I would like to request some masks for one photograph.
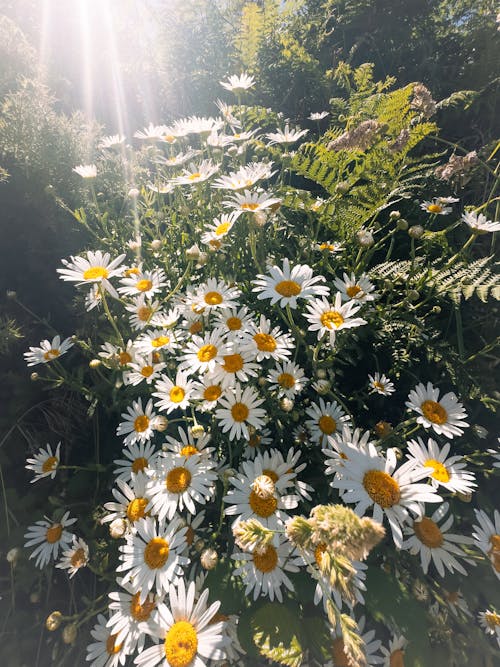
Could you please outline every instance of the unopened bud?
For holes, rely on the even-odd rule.
[[[39,374],[36,372],[32,372],[30,376],[31,381],[37,381],[39,378]]]
[[[218,554],[214,549],[208,548],[201,553],[200,560],[202,567],[206,570],[211,570],[215,568],[218,562]]]
[[[202,437],[205,433],[205,429],[203,425],[201,424],[196,424],[192,426],[190,430],[192,435],[194,439],[198,439]]]
[[[131,188],[128,192],[128,196],[133,199],[136,199],[140,194],[140,193],[139,189],[135,188]]]
[[[406,220],[402,218],[397,220],[397,228],[400,230],[406,231],[407,230],[409,225],[408,224],[407,220]]]
[[[320,379],[325,379],[327,376],[327,372],[323,369],[318,369],[316,372],[317,377]]]
[[[194,545],[193,545],[195,550],[197,553],[201,553],[203,550],[205,546],[205,542],[203,539],[199,539],[195,541]]]
[[[407,294],[408,299],[413,302],[418,300],[420,296],[419,292],[415,290],[409,290]]]
[[[231,468],[226,468],[223,473],[222,476],[225,481],[229,481],[229,479],[236,476],[237,472],[235,469]]]
[[[343,181],[338,183],[335,187],[335,192],[339,193],[340,194],[345,194],[350,189],[350,185],[347,181]]]
[[[265,387],[267,383],[267,379],[263,376],[260,376],[258,379],[258,385],[261,387]]]
[[[259,227],[263,227],[266,224],[267,220],[267,216],[265,212],[266,211],[257,211],[254,215],[254,220],[255,224]]]
[[[6,557],[7,562],[9,562],[12,566],[14,568],[21,554],[21,551],[19,547],[14,547],[7,552]]]
[[[463,493],[459,492],[458,494],[457,492],[457,496],[461,501],[466,503],[470,503],[472,499],[472,494],[471,492]]]
[[[62,620],[62,613],[59,611],[53,611],[47,618],[45,624],[47,630],[51,632],[55,631],[60,627]]]
[[[126,532],[127,528],[127,524],[125,520],[120,518],[117,518],[110,523],[109,528],[109,533],[112,539],[118,539],[124,536]]]
[[[397,210],[395,210],[390,212],[389,217],[392,220],[397,220],[401,217],[401,213]]]
[[[436,305],[434,307],[433,305],[432,311],[431,309],[432,314],[440,314],[442,309],[441,308],[440,306]]]
[[[127,242],[127,246],[128,246],[130,250],[134,252],[140,250],[141,246],[142,248],[142,243],[140,239],[135,239],[137,240],[132,239]]]
[[[200,251],[199,247],[195,244],[190,247],[190,248],[186,250],[186,256],[188,260],[198,261],[200,254]]]
[[[383,421],[379,421],[375,426],[374,428],[375,432],[378,437],[385,437],[389,435],[392,431],[393,430],[392,426],[389,422]]]
[[[66,625],[63,630],[62,635],[63,642],[66,644],[72,644],[75,642],[77,635],[77,624],[73,622],[72,624]]]
[[[207,263],[208,259],[208,253],[203,251],[201,251],[198,256],[197,262],[197,266],[200,267],[204,266]]]
[[[284,412],[290,412],[293,410],[294,406],[294,401],[291,399],[287,397],[283,397],[280,401],[279,403],[281,408]]]
[[[158,239],[153,239],[155,240],[151,241],[151,247],[153,251],[157,251],[161,248],[162,244],[162,241]]]
[[[357,232],[356,236],[358,242],[361,247],[370,247],[374,244],[374,240],[373,236],[371,232],[363,229],[362,229]]]
[[[312,385],[316,392],[320,395],[324,395],[328,393],[330,391],[331,387],[331,383],[326,379],[321,379],[317,381]]]
[[[157,415],[159,416],[156,416],[152,425],[153,429],[159,432],[162,432],[166,430],[168,426],[168,420],[165,416],[161,415]]]
[[[424,228],[420,225],[413,225],[408,229],[408,233],[411,238],[417,239],[421,238],[424,233]]]
[[[92,369],[94,369],[98,368],[101,364],[101,360],[100,360],[96,358],[94,359],[92,359],[89,363],[89,367]]]
[[[7,290],[6,293],[6,297],[9,299],[16,299],[17,295],[16,291],[12,290]]]

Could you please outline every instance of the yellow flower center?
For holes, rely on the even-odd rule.
[[[237,353],[231,355],[227,355],[223,356],[224,362],[221,367],[228,373],[235,373],[243,369],[244,364],[243,359],[241,355]]]
[[[255,211],[256,210],[259,208],[259,204],[258,203],[246,202],[241,204],[241,208],[245,210]]]
[[[169,396],[170,400],[174,403],[181,403],[183,400],[185,396],[185,392],[183,388],[179,386],[173,386],[169,392]]]
[[[371,470],[366,472],[363,478],[363,485],[368,494],[373,501],[385,509],[389,508],[399,503],[400,499],[400,488],[398,483],[386,472],[378,470]]]
[[[148,306],[141,306],[137,311],[137,315],[138,319],[142,322],[144,322],[148,321],[151,316],[152,312],[152,308]]]
[[[45,473],[52,471],[56,468],[59,462],[58,458],[54,456],[50,456],[43,462],[42,467],[42,472]]]
[[[199,362],[209,362],[217,356],[218,348],[212,344],[208,344],[203,346],[198,350],[197,355]]]
[[[425,467],[433,468],[434,472],[431,473],[431,477],[442,483],[446,483],[450,481],[451,477],[446,467],[440,462],[434,459],[428,459],[424,464]]]
[[[389,667],[404,667],[404,654],[403,650],[399,649],[397,649],[391,653],[389,664]]]
[[[150,422],[149,418],[145,415],[140,415],[135,419],[134,424],[134,430],[139,433],[141,433],[147,430],[149,426]]]
[[[320,320],[322,325],[328,329],[339,328],[344,322],[344,318],[339,312],[335,311],[327,311],[321,314]]]
[[[215,401],[221,396],[222,392],[221,388],[217,385],[212,385],[205,388],[203,395],[204,400],[211,401]]]
[[[240,318],[236,317],[230,317],[226,320],[226,324],[229,330],[232,331],[240,330],[242,327],[242,322]]]
[[[163,567],[168,560],[169,552],[169,545],[167,541],[159,537],[155,537],[149,541],[144,550],[144,561],[150,569],[158,569]]]
[[[92,280],[107,279],[109,274],[105,267],[97,266],[93,266],[95,267],[90,267],[84,271],[83,276],[84,280]]]
[[[137,457],[132,463],[131,469],[133,473],[137,474],[138,472],[142,472],[147,466],[148,468],[148,460],[144,457]]]
[[[153,339],[151,342],[152,347],[157,348],[159,348],[169,344],[170,340],[170,337],[162,335]]]
[[[334,251],[335,250],[335,246],[332,244],[326,243],[322,243],[319,245],[319,249],[322,251],[326,250],[330,251]]]
[[[332,433],[336,431],[337,425],[336,420],[328,415],[322,415],[318,421],[318,425],[321,432],[327,435],[331,435]]]
[[[60,351],[57,349],[52,348],[43,354],[43,358],[47,361],[49,361],[53,359],[58,357],[60,355]]]
[[[142,292],[146,292],[152,289],[153,285],[152,281],[147,279],[142,279],[138,281],[137,282],[135,286],[138,291]]]
[[[270,469],[263,469],[262,474],[268,477],[275,483],[278,481],[279,477],[275,471]]]
[[[357,297],[356,296],[363,290],[357,285],[353,285],[346,288],[346,294],[351,298]]]
[[[130,614],[136,621],[140,622],[144,622],[148,620],[152,612],[156,607],[156,603],[148,597],[142,605],[140,603],[140,591],[139,591],[133,595],[130,602]]]
[[[299,283],[292,280],[284,280],[275,285],[275,291],[279,294],[284,297],[292,297],[296,296],[300,294],[302,289]]]
[[[131,356],[128,352],[124,351],[123,351],[118,354],[118,358],[120,365],[125,365],[129,364],[132,360]]]
[[[253,554],[253,561],[256,568],[262,572],[265,573],[273,571],[276,567],[278,562],[278,556],[276,548],[272,545],[267,545],[264,551],[260,552],[254,551]]]
[[[205,294],[204,298],[205,302],[209,305],[218,305],[222,303],[223,299],[222,295],[219,292],[211,291]]]
[[[437,204],[429,204],[427,207],[428,212],[434,213],[438,213],[442,212],[443,208],[441,205]]]
[[[179,494],[184,492],[189,487],[192,477],[191,473],[186,467],[176,467],[168,472],[165,482],[167,490],[171,493],[175,493]]]
[[[486,612],[484,616],[485,621],[489,627],[492,631],[496,627],[500,626],[500,615],[494,612]]]
[[[146,515],[145,509],[148,503],[148,499],[140,497],[141,498],[135,498],[128,504],[126,512],[128,518],[131,522],[135,522],[139,519],[144,518]]]
[[[193,625],[186,621],[177,621],[169,630],[165,636],[164,645],[165,656],[170,667],[188,667],[193,661],[196,655],[198,646],[198,640],[197,633]]]
[[[448,415],[446,410],[442,407],[440,403],[430,400],[425,400],[421,405],[421,409],[423,414],[427,420],[433,423],[440,425],[446,423],[448,419]]]
[[[201,173],[200,172],[197,172],[190,174],[188,177],[189,180],[193,181],[198,179],[201,177]]]
[[[151,376],[153,374],[154,370],[153,366],[147,365],[143,367],[140,372],[142,376],[147,378]]]
[[[350,667],[351,663],[346,655],[344,643],[343,639],[340,637],[333,640],[332,644],[331,653],[335,667]]]
[[[252,337],[260,351],[271,352],[275,352],[277,345],[276,341],[274,337],[268,334],[262,333],[257,333]]]
[[[490,537],[489,541],[491,545],[491,549],[487,552],[493,567],[496,572],[500,573],[500,535],[496,534]]]
[[[378,381],[374,381],[373,384],[373,386],[381,391],[385,391],[385,385],[382,383]]]
[[[81,547],[73,553],[70,559],[70,562],[73,567],[78,569],[86,565],[87,559],[85,554],[85,550]]]
[[[117,632],[116,634],[112,634],[107,638],[106,645],[106,650],[109,655],[113,655],[118,654],[122,647],[122,644],[116,644],[115,641],[117,636]]]
[[[225,222],[218,225],[215,230],[215,235],[220,236],[226,234],[230,228],[230,223],[226,222]]]
[[[277,380],[278,384],[282,387],[286,388],[287,389],[291,389],[295,384],[295,379],[293,375],[288,373],[282,373],[278,376]]]
[[[63,527],[60,523],[56,523],[49,527],[46,532],[46,540],[49,544],[53,544],[59,541],[62,535]]]
[[[231,413],[232,417],[235,422],[243,422],[248,418],[249,414],[249,409],[245,404],[240,402],[235,402],[231,409]]]
[[[221,241],[220,241],[216,239],[210,239],[208,243],[208,244],[212,249],[216,250],[220,249],[222,245]]]
[[[326,550],[326,544],[324,543],[320,543],[320,544],[316,546],[314,553],[314,557],[318,567],[321,567],[322,560],[323,554]]]
[[[426,546],[430,548],[438,548],[443,544],[444,540],[442,533],[437,524],[431,519],[427,517],[423,517],[421,521],[414,521],[413,526],[417,538]]]
[[[264,499],[260,497],[252,490],[249,496],[249,504],[253,512],[259,516],[264,518],[268,518],[270,516],[276,511],[277,507],[277,499],[273,496]]]
[[[195,447],[191,445],[185,445],[180,451],[180,455],[188,458],[189,457],[200,453],[198,449]]]
[[[153,352],[152,353],[152,362],[155,363],[159,363],[161,359],[161,356],[159,352],[155,351]]]
[[[130,277],[133,275],[138,275],[140,274],[140,270],[136,267],[133,267],[125,270],[123,275],[126,277]]]

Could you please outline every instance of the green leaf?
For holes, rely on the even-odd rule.
[[[253,632],[253,640],[258,647],[262,655],[288,667],[298,667],[302,664],[303,650],[300,637],[301,633],[301,628],[299,620],[300,614],[299,608],[277,603],[266,603],[253,616],[251,621]]]

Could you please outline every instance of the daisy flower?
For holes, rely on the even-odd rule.
[[[229,214],[221,214],[219,218],[214,218],[212,223],[206,227],[206,232],[210,238],[215,238],[222,239],[229,234],[238,216],[234,212]],[[202,241],[205,242],[204,237],[202,237]]]
[[[421,467],[428,468],[428,475],[431,483],[434,488],[442,486],[452,493],[468,494],[474,491],[476,486],[474,473],[465,470],[466,465],[461,455],[448,457],[450,450],[450,444],[446,443],[440,451],[438,444],[430,437],[427,445],[419,438],[408,442],[408,459],[414,463],[415,467]]]
[[[413,521],[411,527],[405,527],[404,532],[406,538],[401,545],[401,549],[407,550],[414,555],[419,554],[423,571],[426,575],[431,561],[432,561],[441,577],[445,577],[445,570],[457,571],[464,575],[468,575],[458,559],[460,558],[471,564],[475,564],[466,555],[461,545],[473,543],[470,537],[447,533],[453,522],[453,517],[451,513],[446,520],[445,517],[449,508],[449,503],[442,503],[430,517],[424,516]]]
[[[161,380],[158,381],[155,386],[156,391],[151,394],[160,399],[154,405],[161,410],[165,410],[168,414],[176,409],[187,410],[194,388],[194,384],[192,380],[188,380],[188,373],[178,370],[175,379],[175,383],[166,376],[161,376]]]
[[[88,250],[87,258],[71,256],[70,261],[63,259],[62,262],[65,268],[56,269],[63,281],[76,282],[78,286],[86,284],[98,283],[103,289],[111,294],[115,298],[119,298],[115,289],[108,280],[120,274],[122,270],[121,264],[125,258],[125,254],[120,255],[110,262],[110,254],[99,251],[93,252]]]
[[[257,392],[251,387],[247,386],[243,391],[240,384],[236,383],[231,393],[227,393],[225,397],[220,400],[221,408],[216,409],[215,413],[215,417],[218,421],[223,433],[229,432],[228,436],[230,440],[239,439],[243,437],[249,439],[249,432],[248,427],[252,426],[257,429],[261,428],[264,424],[264,418],[267,412],[262,408],[258,407],[264,402],[264,399],[259,398]]]
[[[104,504],[104,508],[110,513],[105,516],[101,519],[101,523],[109,523],[118,518],[127,519],[132,529],[138,520],[150,515],[146,511],[146,507],[149,502],[149,497],[146,496],[146,479],[145,475],[135,475],[130,485],[123,480],[117,479],[117,484],[118,488],[111,489],[116,502],[109,502]]]
[[[196,373],[202,374],[206,372],[213,373],[216,365],[221,363],[225,354],[229,354],[229,349],[223,339],[223,335],[220,329],[215,328],[211,331],[206,333],[204,337],[194,335],[191,341],[186,343],[184,348],[185,352],[178,357],[180,362],[179,370],[187,370],[190,375]]]
[[[169,435],[166,436],[166,441],[165,446],[172,452],[179,456],[187,458],[194,455],[208,456],[214,451],[214,447],[206,447],[211,440],[211,434],[206,432],[200,437],[194,438],[192,434],[191,430],[186,431],[182,427],[178,427],[178,436],[174,437]]]
[[[242,454],[246,459],[254,459],[255,457],[260,451],[262,447],[271,444],[272,440],[270,436],[271,432],[270,429],[266,428],[258,430],[252,427],[249,430],[249,438],[245,442]]]
[[[350,276],[344,272],[343,279],[337,278],[334,281],[334,285],[340,293],[343,301],[355,300],[359,303],[364,303],[375,300],[378,296],[374,291],[375,287],[368,278],[366,274],[362,274],[358,279],[353,272]]]
[[[31,366],[50,362],[66,353],[74,344],[71,338],[67,338],[61,342],[60,336],[56,335],[51,341],[47,340],[40,341],[40,347],[30,347],[28,352],[24,352],[24,357],[28,367]]]
[[[117,365],[121,368],[126,368],[134,359],[135,353],[134,344],[129,339],[124,347],[114,345],[106,341],[101,347],[101,351],[97,355],[107,362],[111,362],[110,365],[115,366]]]
[[[221,385],[221,378],[216,379],[213,374],[205,373],[199,382],[195,382],[193,386],[194,388],[192,396],[192,400],[201,400],[202,402],[199,408],[202,411],[209,411],[213,410],[224,393],[224,389]]]
[[[375,372],[373,376],[372,375],[368,375],[370,388],[370,393],[377,393],[386,396],[388,396],[395,392],[395,388],[393,382],[383,374],[382,375],[378,372]]]
[[[320,252],[334,254],[344,251],[344,245],[338,242],[326,241],[317,243],[314,247],[314,249]]]
[[[215,489],[214,485],[217,475],[213,470],[216,464],[206,456],[202,457],[197,455],[187,456],[181,456],[168,452],[161,452],[157,458],[155,468],[149,472],[150,478],[147,484],[147,495],[151,499],[148,506],[161,522],[165,519],[172,520],[178,510],[182,512],[184,508],[192,514],[197,514],[196,504],[205,504],[213,495]]]
[[[36,558],[35,565],[41,569],[48,564],[51,559],[56,559],[59,553],[59,549],[66,549],[72,541],[73,535],[64,529],[76,522],[77,518],[69,519],[69,511],[64,513],[60,521],[54,522],[47,518],[36,522],[33,526],[28,527],[28,531],[24,536],[27,540],[24,546],[26,548],[37,545],[29,558]]]
[[[193,158],[200,154],[200,151],[190,148],[184,153],[180,152],[175,155],[166,157],[164,156],[160,156],[156,157],[154,161],[167,167],[176,167],[181,165],[187,162]]]
[[[403,667],[404,663],[404,653],[408,643],[405,637],[401,635],[402,636],[394,636],[389,643],[389,648],[382,646],[381,651],[383,655],[382,667],[394,667],[400,665]]]
[[[319,398],[319,405],[314,402],[306,410],[306,414],[310,417],[305,424],[311,435],[312,440],[321,444],[325,444],[327,436],[332,436],[336,431],[340,432],[345,424],[349,421],[349,417],[343,411],[336,401],[326,403],[323,398]]]
[[[292,398],[297,394],[302,392],[308,380],[302,368],[292,362],[286,361],[281,364],[277,364],[276,368],[269,371],[267,379],[270,383],[270,388],[277,390],[279,396],[285,396]]]
[[[138,357],[134,362],[130,362],[129,369],[123,373],[123,381],[125,385],[137,386],[144,381],[149,385],[154,381],[158,379],[162,370],[166,367],[165,363],[156,362],[152,359],[159,353],[155,352],[149,354],[147,358],[142,358]]]
[[[467,224],[473,234],[477,234],[477,235],[499,231],[500,231],[500,222],[489,221],[483,213],[478,214],[473,211],[465,212],[462,216],[462,221]]]
[[[81,177],[85,179],[94,179],[97,175],[97,168],[95,164],[91,164],[87,165],[78,165],[71,170]]]
[[[319,341],[324,335],[328,335],[330,346],[334,346],[337,332],[343,330],[361,326],[366,324],[365,319],[353,317],[359,310],[361,306],[352,300],[342,305],[342,295],[337,291],[333,305],[324,297],[320,299],[315,299],[306,304],[306,311],[303,315],[309,323],[308,330],[312,332],[317,331],[317,337]]]
[[[367,451],[369,445],[376,446],[370,440],[370,430],[363,433],[361,429],[357,428],[353,431],[347,426],[343,425],[341,433],[336,431],[331,437],[327,437],[326,442],[326,446],[322,451],[325,456],[326,475],[335,474],[341,474],[343,466],[343,462],[347,459],[346,451],[350,448],[361,451]]]
[[[138,401],[134,401],[132,405],[127,408],[127,412],[121,415],[124,420],[118,426],[116,433],[119,436],[125,435],[124,444],[128,446],[136,442],[145,442],[150,440],[153,435],[156,417],[156,413],[153,412],[153,403],[151,399],[147,403],[145,408],[142,407],[142,400],[140,397]]]
[[[213,379],[221,384],[223,389],[234,386],[237,381],[244,383],[248,382],[251,377],[257,377],[260,366],[253,361],[255,356],[251,351],[239,349],[237,345],[231,345],[226,354],[224,354],[221,361],[215,367],[213,375]]]
[[[232,92],[238,93],[242,92],[251,88],[255,85],[255,81],[254,77],[249,75],[243,72],[240,76],[234,75],[229,76],[228,80],[219,82],[222,87]]]
[[[166,127],[165,125],[154,125],[151,123],[149,123],[148,127],[141,131],[136,131],[134,134],[134,138],[145,140],[154,141],[160,141],[163,137],[165,133]]]
[[[343,491],[342,498],[345,503],[356,503],[354,510],[360,517],[364,517],[368,508],[373,507],[373,519],[382,524],[385,515],[389,522],[396,546],[400,549],[403,541],[402,527],[408,520],[411,511],[419,518],[422,514],[422,502],[442,502],[441,497],[427,484],[414,483],[423,476],[407,463],[396,470],[397,459],[394,449],[388,449],[385,456],[379,453],[373,444],[369,443],[363,451],[347,447],[342,448],[346,456],[341,476],[337,475],[331,483],[332,487]]]
[[[134,347],[140,355],[145,355],[162,350],[172,352],[177,346],[174,332],[166,328],[158,329],[149,330],[138,337],[134,344]]]
[[[294,345],[292,337],[287,333],[283,333],[278,326],[271,328],[271,322],[262,314],[258,325],[252,322],[249,323],[248,328],[244,333],[241,345],[243,351],[251,351],[254,355],[257,362],[271,358],[277,361],[287,361],[293,349]]]
[[[468,423],[464,419],[467,415],[462,405],[453,392],[449,392],[439,399],[440,390],[428,382],[426,386],[421,382],[410,392],[406,406],[419,414],[416,421],[425,428],[432,428],[437,434],[450,438],[461,435],[464,427],[468,427]]]
[[[296,264],[291,270],[288,258],[284,258],[282,270],[277,266],[270,267],[270,276],[259,274],[256,280],[252,281],[255,286],[252,291],[258,293],[257,299],[271,299],[271,305],[278,303],[283,308],[287,306],[297,309],[297,298],[310,299],[316,296],[325,296],[329,294],[329,288],[316,283],[326,281],[322,275],[313,277],[313,270],[307,265]]]
[[[249,310],[245,305],[240,308],[230,308],[217,311],[214,322],[215,327],[220,328],[228,340],[233,340],[237,337],[240,337],[247,332],[252,316]]]
[[[453,209],[449,206],[445,206],[445,202],[442,201],[442,198],[435,198],[431,201],[424,201],[420,204],[420,208],[425,211],[431,214],[438,215],[445,215],[449,214]]]
[[[95,642],[87,646],[87,653],[86,660],[90,662],[90,667],[116,667],[125,664],[126,658],[131,652],[126,638],[122,643],[116,642],[116,637],[107,627],[108,618],[98,613],[98,621],[94,626],[90,633]]]
[[[56,567],[62,569],[67,569],[69,574],[69,578],[72,578],[80,568],[84,567],[88,564],[89,558],[89,549],[87,543],[82,538],[78,538],[73,534],[73,542],[70,549],[64,551],[60,560]]]
[[[269,179],[275,172],[272,171],[272,162],[268,163],[259,162],[261,163],[252,163],[240,167],[237,172],[232,172],[217,179],[212,183],[212,187],[221,189],[238,190],[253,186],[258,180]],[[241,135],[234,135],[239,139]]]
[[[107,627],[114,637],[117,644],[122,644],[126,642],[130,653],[137,652],[141,653],[144,647],[146,635],[151,635],[156,616],[157,604],[162,599],[150,592],[141,605],[140,598],[140,591],[135,592],[133,586],[129,583],[124,584],[122,580],[118,578],[117,582],[126,590],[114,591],[109,594],[110,602],[108,606],[110,613],[110,617],[107,623]]]
[[[127,572],[122,580],[124,584],[131,582],[136,592],[140,590],[139,601],[142,605],[147,598],[149,592],[155,588],[158,593],[167,592],[169,583],[183,573],[181,567],[188,563],[189,559],[181,555],[185,548],[186,544],[185,538],[186,528],[179,528],[181,522],[177,517],[166,526],[162,523],[158,524],[155,519],[148,517],[137,521],[137,530],[127,536],[127,543],[123,546],[119,547],[121,564],[116,568],[116,572]]]
[[[100,308],[102,304],[102,295],[99,288],[99,284],[93,284],[90,288],[85,298],[85,308],[88,313],[95,308]]]
[[[237,288],[228,286],[224,281],[219,281],[215,278],[209,278],[207,282],[199,286],[194,295],[192,304],[198,308],[199,312],[208,311],[215,309],[233,308],[238,306],[237,300],[240,296],[240,292]]]
[[[137,475],[145,474],[148,468],[152,468],[154,464],[154,460],[156,453],[155,447],[150,442],[141,442],[132,444],[121,453],[127,458],[123,459],[114,460],[114,464],[118,466],[114,473],[118,479],[128,483]]]
[[[366,667],[371,667],[380,663],[384,660],[378,653],[381,646],[381,641],[374,639],[376,631],[372,630],[365,632],[365,618],[363,615],[357,624],[358,633],[362,640],[362,649],[364,653]],[[340,626],[331,630],[331,644],[330,651],[332,660],[324,664],[324,667],[348,667],[350,663],[347,655],[345,651],[345,646]]]
[[[294,591],[293,585],[285,572],[298,572],[304,560],[297,553],[285,536],[281,534],[275,544],[269,544],[259,549],[254,549],[252,553],[234,552],[231,557],[241,563],[233,572],[233,577],[241,576],[246,586],[244,595],[247,597],[253,590],[253,601],[257,600],[259,596],[267,596],[272,601],[276,598],[279,602],[283,602],[282,588],[283,586],[290,591]]]
[[[119,146],[124,143],[126,139],[125,135],[116,134],[114,135],[109,135],[102,138],[98,146],[101,149],[106,149],[115,148]]]
[[[187,588],[182,578],[176,586],[170,584],[169,593],[170,610],[164,603],[158,604],[158,617],[154,632],[161,642],[141,652],[135,659],[134,663],[143,667],[207,667],[209,660],[222,660],[225,656],[224,647],[228,640],[223,635],[224,622],[214,620],[220,605],[218,601],[208,607],[207,602],[209,593],[208,589],[203,590],[196,601],[195,582],[190,582]]]
[[[500,615],[496,612],[490,609],[482,612],[479,612],[478,617],[479,623],[486,633],[495,636],[498,643],[500,647]]]
[[[207,135],[213,132],[220,130],[224,126],[224,121],[219,118],[190,116],[191,117],[177,121],[174,125],[175,131],[178,135],[193,134]]]
[[[46,449],[40,448],[38,452],[34,454],[34,458],[27,459],[27,464],[25,468],[34,472],[36,476],[30,481],[33,483],[44,477],[50,476],[54,480],[60,460],[60,450],[61,442],[59,442],[54,453],[50,444],[47,444]]]
[[[281,199],[271,197],[265,192],[260,193],[244,190],[243,194],[237,192],[227,200],[222,202],[225,207],[234,209],[238,215],[245,212],[254,213],[271,208],[273,211],[277,209],[281,203]]]
[[[314,112],[309,115],[308,118],[313,121],[319,121],[323,119],[329,115],[329,112],[325,111],[321,111],[323,112]]]
[[[475,510],[476,519],[478,523],[473,526],[474,532],[471,534],[475,542],[475,546],[483,552],[487,556],[498,579],[500,579],[500,512],[494,511],[493,522],[483,510]]]
[[[129,318],[131,327],[135,330],[141,330],[150,324],[154,315],[160,306],[159,301],[149,301],[144,294],[141,294],[132,299],[131,303],[125,305],[125,310],[132,314]]]
[[[191,185],[205,181],[218,171],[219,165],[213,163],[211,159],[207,159],[196,165],[193,163],[190,164],[188,169],[183,169],[183,175],[173,178],[170,182],[175,185],[184,185],[186,184]]]
[[[295,142],[299,139],[307,134],[309,130],[300,130],[300,128],[296,128],[295,130],[290,130],[287,123],[284,130],[279,129],[274,133],[268,133],[265,135],[268,140],[269,138],[270,144],[268,145],[279,144],[287,145]]]
[[[123,286],[118,288],[118,292],[126,296],[132,296],[143,295],[149,298],[160,291],[162,287],[166,286],[164,269],[156,269],[152,271],[140,271],[127,277],[121,278],[120,284]]]

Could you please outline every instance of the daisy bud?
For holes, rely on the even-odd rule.
[[[254,481],[252,482],[251,487],[255,494],[261,499],[265,500],[269,499],[273,497],[275,493],[275,485],[272,479],[268,475],[263,474],[256,477]]]
[[[294,406],[294,401],[291,399],[287,397],[283,397],[280,401],[279,403],[281,408],[284,412],[290,412],[293,410]]]
[[[36,372],[32,372],[30,376],[31,381],[37,381],[39,378],[39,374]]]
[[[433,307],[431,311],[434,314],[440,314],[441,312],[441,307],[436,305],[436,306]]]
[[[421,238],[424,233],[424,228],[420,225],[413,225],[408,229],[408,233],[411,238],[417,239]]]
[[[60,627],[62,620],[62,613],[59,611],[53,611],[47,618],[45,624],[47,630],[51,632],[55,631]]]
[[[109,528],[109,533],[112,539],[118,539],[124,536],[126,532],[127,528],[127,524],[125,520],[120,518],[117,518],[110,523]]]
[[[468,503],[470,503],[472,499],[472,492],[469,492],[465,493],[457,493],[457,497],[463,502]]]
[[[162,432],[166,430],[168,426],[168,419],[162,415],[158,415],[154,420],[154,423],[152,424],[152,428],[158,432]]]
[[[266,211],[257,211],[254,215],[254,220],[255,224],[259,227],[263,227],[266,224],[267,220],[267,216],[265,212]]]
[[[395,210],[390,212],[389,217],[392,220],[398,220],[401,216],[400,212],[397,210]]]
[[[350,185],[347,181],[342,181],[337,184],[334,191],[340,194],[345,194],[350,189]]]
[[[190,247],[190,248],[186,250],[186,256],[188,260],[191,260],[196,261],[199,259],[200,255],[201,252],[199,247],[195,244]]]
[[[209,253],[201,251],[203,252],[200,252],[198,257],[197,266],[198,268],[202,267],[207,263],[208,259],[208,254]]]
[[[21,553],[21,552],[20,548],[16,547],[14,547],[7,552],[6,557],[7,562],[11,564],[13,568],[14,567],[15,567]]]
[[[370,247],[374,244],[374,240],[373,236],[371,232],[363,229],[362,229],[357,232],[356,236],[358,242],[361,247]]]
[[[101,360],[100,360],[96,358],[94,359],[92,359],[89,363],[89,367],[92,369],[94,369],[98,368],[101,364]]]
[[[156,252],[157,251],[162,247],[162,241],[158,239],[155,239],[151,241],[151,249]]]
[[[317,377],[320,379],[325,379],[327,376],[327,372],[323,369],[318,369],[316,373]]]
[[[7,290],[6,293],[6,297],[11,300],[16,299],[17,295],[17,293],[13,290]]]
[[[194,548],[197,553],[201,553],[203,550],[205,546],[205,543],[203,539],[199,539],[194,542]]]
[[[407,230],[409,225],[408,224],[407,220],[400,218],[397,222],[397,229],[405,231]]]
[[[380,421],[375,425],[374,429],[377,436],[381,438],[387,436],[391,433],[393,429],[391,424],[385,421]]]
[[[228,468],[223,472],[222,476],[225,481],[228,481],[231,477],[235,477],[237,473],[238,472],[234,469],[232,468]]]
[[[411,301],[417,301],[419,297],[420,296],[418,291],[414,290],[410,290],[407,295],[408,299]]]
[[[132,239],[128,241],[126,245],[127,245],[130,250],[134,252],[139,250],[142,246],[142,242],[140,238],[138,239]]]
[[[397,447],[393,447],[395,448],[392,448],[396,456],[397,460],[401,460],[403,456],[403,453],[401,449]]]
[[[72,624],[66,625],[63,630],[62,635],[63,642],[66,644],[72,644],[75,642],[77,635],[77,624],[73,622]]]
[[[206,570],[211,570],[215,568],[218,562],[218,554],[214,549],[208,548],[201,553],[200,560],[202,567]]]
[[[196,424],[192,426],[190,430],[192,435],[194,439],[198,439],[202,437],[205,433],[205,429],[203,425],[199,424]]]
[[[30,602],[33,604],[38,604],[40,600],[40,596],[38,592],[32,592],[29,597]]]
[[[139,189],[135,188],[131,188],[128,192],[128,197],[135,199],[138,197],[139,197],[140,193]]]
[[[261,387],[265,387],[267,383],[267,379],[265,377],[261,376],[258,379],[258,385]]]
[[[327,379],[322,379],[317,381],[312,385],[315,390],[319,395],[323,395],[327,394],[330,390],[331,388],[331,384]]]

